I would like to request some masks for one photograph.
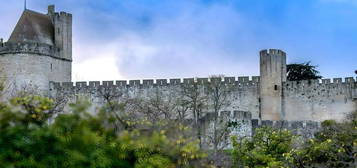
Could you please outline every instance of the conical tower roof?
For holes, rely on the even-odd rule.
[[[9,39],[8,42],[28,42],[43,43],[51,45],[54,45],[54,27],[52,22],[50,16],[26,9],[22,14],[18,22]]]

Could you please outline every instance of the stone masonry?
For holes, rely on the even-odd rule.
[[[7,43],[0,39],[0,77],[6,81],[8,90],[17,90],[26,86],[29,85],[36,87],[43,93],[47,93],[49,89],[49,81],[64,82],[71,82],[72,54],[72,15],[64,12],[56,13],[53,5],[51,5],[48,10],[48,14],[44,14],[29,10],[24,10]]]
[[[310,128],[314,129],[319,126],[314,123],[329,119],[342,120],[346,114],[354,110],[357,98],[357,81],[352,77],[344,79],[340,78],[305,81],[286,81],[286,53],[277,49],[261,50],[260,55],[260,76],[246,77],[198,78],[174,79],[156,79],[107,81],[71,82],[72,50],[72,15],[68,13],[55,11],[55,7],[51,4],[46,15],[29,10],[24,11],[13,32],[7,42],[0,41],[0,66],[1,78],[6,81],[6,85],[15,90],[25,85],[37,86],[42,93],[54,98],[60,94],[65,94],[70,101],[75,101],[79,96],[85,97],[92,101],[95,106],[103,105],[105,101],[100,95],[101,91],[105,90],[130,96],[137,95],[144,97],[159,91],[167,95],[173,95],[181,88],[186,85],[210,83],[214,80],[233,87],[232,91],[229,96],[230,105],[221,110],[218,115],[226,114],[230,120],[243,120],[248,127],[248,131],[243,131],[247,134],[251,134],[252,128],[262,125],[280,126],[287,128]],[[208,115],[213,109],[207,109],[207,115],[202,117],[209,119]]]

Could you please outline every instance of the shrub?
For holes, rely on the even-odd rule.
[[[236,137],[232,138],[233,145],[233,149],[232,154],[234,164],[238,167],[286,167],[287,165],[286,160],[284,156],[291,151],[294,137],[288,130],[282,130],[276,129],[269,127],[264,127],[255,129],[255,134],[250,138],[244,138],[240,139]]]
[[[174,167],[178,166],[183,167],[189,167],[193,162],[204,158],[205,154],[199,148],[196,140],[187,138],[181,134],[177,134],[177,136],[169,136],[166,129],[171,129],[170,132],[184,132],[187,128],[181,125],[167,126],[149,130],[136,128],[132,130],[127,130],[120,133],[116,132],[109,127],[105,126],[103,118],[86,112],[89,104],[85,102],[78,102],[71,105],[72,109],[70,114],[59,114],[51,125],[47,123],[48,119],[53,118],[51,111],[52,104],[52,100],[40,97],[28,96],[30,97],[16,98],[11,101],[11,106],[0,102],[0,167],[9,168],[15,167],[20,168],[24,167],[29,168],[45,168],[49,167],[58,168],[106,168],[119,167],[123,168],[128,167],[151,167],[155,168]]]

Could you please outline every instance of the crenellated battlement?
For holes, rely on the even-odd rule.
[[[293,134],[299,135],[304,138],[310,138],[314,137],[315,132],[317,132],[321,127],[321,122],[319,122],[308,120],[298,120],[294,121],[282,120],[275,121],[271,120],[264,120],[252,119],[251,121],[252,125],[253,133],[256,128],[265,127],[263,126],[272,127],[278,129],[286,129],[292,131]]]
[[[266,48],[265,50],[261,50],[260,53],[261,56],[274,55],[281,55],[286,56],[286,53],[283,51],[279,49],[269,49],[267,50]]]
[[[231,84],[240,87],[244,87],[259,86],[260,82],[260,76],[254,76],[250,77],[246,76],[242,76],[240,77],[234,77],[212,78],[187,78],[179,79],[181,78],[173,79],[154,79],[132,80],[128,80],[106,81],[97,81],[65,82],[52,82],[53,85],[57,87],[69,88],[74,87],[78,88],[85,87],[140,87],[163,86],[177,85],[190,84],[195,84],[195,83],[203,85],[214,81],[215,82],[219,81],[225,84]],[[339,84],[343,85],[347,83],[347,85],[356,83],[357,79],[350,77],[343,78],[338,78],[328,79],[312,80],[292,81],[288,81],[284,83],[284,88],[286,89],[299,87],[300,88],[309,88],[313,86],[335,86]]]
[[[54,13],[54,16],[58,18],[61,17],[72,17],[72,14],[66,12],[60,11],[62,12],[58,12]]]
[[[276,121],[270,120],[263,120],[259,121],[258,119],[252,119],[252,124],[253,128],[255,128],[265,126],[273,127],[277,128],[294,129],[305,128],[309,128],[318,129],[321,125],[321,123],[316,121],[303,120],[299,121],[294,121],[280,120]]]
[[[7,54],[11,54],[26,53],[35,54],[53,57],[53,58],[66,60],[67,59],[61,58],[59,57],[57,48],[51,45],[40,43],[28,43],[24,42],[20,43],[6,42],[0,42],[0,55]],[[68,60],[68,61],[72,61],[70,60]]]
[[[346,78],[340,78],[326,79],[314,80],[292,81],[285,82],[283,86],[284,92],[284,97],[299,97],[300,100],[311,101],[311,99],[318,100],[319,104],[324,101],[336,101],[336,98],[332,98],[335,96],[343,95],[350,98],[355,96],[353,95],[357,90],[357,84],[356,80],[352,77],[348,77]]]
[[[347,78],[342,78],[324,79],[310,80],[292,81],[286,81],[284,87],[286,88],[300,86],[298,87],[303,87],[320,86],[324,86],[322,85],[328,86],[345,85],[355,84],[357,81],[357,77],[356,79],[353,77],[345,77]]]
[[[58,17],[72,17],[72,14],[62,11],[58,12],[56,12],[55,7],[55,5],[49,5],[48,8],[48,15],[52,15]]]
[[[65,88],[69,88],[76,87],[74,88],[96,87],[140,87],[163,86],[176,85],[191,84],[195,84],[195,83],[204,85],[211,82],[215,82],[219,81],[225,84],[230,84],[241,87],[259,86],[260,78],[259,76],[248,77],[247,75],[242,77],[234,77],[212,78],[188,78],[178,79],[180,78],[174,79],[152,79],[136,80],[132,80],[126,81],[128,80],[106,81],[100,81],[78,82],[50,82],[54,87],[61,88],[59,87]]]
[[[207,122],[215,120],[216,116],[218,119],[225,120],[231,120],[229,121],[238,120],[250,122],[252,120],[252,116],[251,112],[245,111],[241,111],[235,110],[233,111],[222,111],[218,113],[211,112],[206,114],[201,120],[202,121]]]

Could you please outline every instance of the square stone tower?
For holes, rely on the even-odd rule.
[[[49,5],[47,14],[41,13],[27,9],[24,10],[11,35],[7,42],[0,41],[0,76],[5,82],[11,92],[15,92],[24,87],[28,88],[30,86],[39,90],[40,92],[45,93],[49,90],[49,85],[50,81],[59,82],[71,82],[72,64],[72,15],[65,12],[55,12],[55,5]]]
[[[59,50],[59,55],[60,57],[65,59],[72,60],[72,14],[64,12],[57,13],[55,10],[55,6],[54,5],[50,5],[49,7],[48,5],[48,14],[47,14],[52,20],[52,21],[54,28],[54,44]]]

